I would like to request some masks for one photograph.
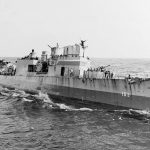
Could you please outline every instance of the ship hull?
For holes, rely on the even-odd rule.
[[[143,81],[138,81],[134,84],[130,84],[127,80],[123,79],[96,79],[94,80],[74,78],[57,77],[39,76],[32,76],[28,77],[20,76],[0,76],[0,84],[4,86],[16,88],[25,90],[31,92],[35,92],[36,94],[40,90],[47,93],[52,97],[53,97],[61,99],[65,99],[68,101],[72,99],[73,99],[75,104],[78,100],[84,103],[89,102],[111,105],[119,107],[124,107],[138,109],[146,110],[150,110],[150,82],[149,80]]]

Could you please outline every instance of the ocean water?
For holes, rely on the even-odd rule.
[[[103,107],[100,105],[68,103],[62,102],[52,99],[45,93],[40,92],[36,95],[32,95],[20,90],[16,89],[9,89],[0,87],[0,150],[72,150],[150,150],[150,114],[141,111],[139,114],[135,113],[135,115],[131,114],[129,110],[121,110],[123,109],[116,110],[116,108]],[[95,66],[107,65],[111,64],[119,73],[126,74],[131,71],[136,74],[140,73],[144,73],[148,74],[150,70],[150,59],[96,59],[93,62]]]
[[[107,108],[102,108],[101,106],[87,105],[81,104],[83,105],[71,105],[63,103],[57,103],[50,99],[47,94],[40,93],[37,95],[32,95],[16,89],[14,90],[10,90],[6,88],[1,88],[0,93],[0,149],[3,150],[48,150],[93,150],[129,150],[127,149],[136,150],[146,150],[150,149],[150,122],[148,116],[141,115],[134,117],[133,115],[127,114],[128,110],[114,110]]]
[[[109,57],[109,59],[101,58],[102,59],[97,58],[93,58],[92,60],[91,58],[91,64],[94,66],[105,66],[110,65],[107,69],[113,72],[116,76],[117,77],[125,77],[129,75],[129,74],[134,77],[143,77],[145,78],[150,77],[150,59],[147,58],[143,59],[139,59],[133,58],[135,59],[127,58],[116,58],[118,59],[114,58],[110,59]]]

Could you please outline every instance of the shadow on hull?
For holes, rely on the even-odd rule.
[[[109,113],[112,113],[116,115],[120,115],[125,118],[131,118],[143,121],[146,123],[149,123],[150,116],[150,112],[139,110],[128,108],[129,107],[116,106],[108,104],[101,103],[97,102],[85,101],[85,100],[83,101],[79,99],[74,98],[70,98],[66,97],[53,95],[49,95],[50,99],[51,98],[53,102],[58,103],[64,103],[68,105],[72,105],[76,107],[77,108],[82,107],[84,104],[84,107],[90,107],[91,109],[100,110],[100,109],[105,111]]]

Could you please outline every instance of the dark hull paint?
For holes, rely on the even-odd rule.
[[[133,95],[129,97],[123,96],[121,95],[123,94],[115,93],[105,92],[101,91],[97,91],[81,89],[73,88],[53,86],[51,89],[53,91],[51,95],[50,93],[50,96],[58,98],[68,99],[68,102],[70,99],[74,99],[74,104],[76,100],[78,101],[82,101],[83,103],[87,101],[95,103],[98,103],[112,105],[116,107],[120,107],[131,108],[137,109],[150,110],[150,98],[148,97],[137,96],[133,96]],[[47,91],[48,90],[46,87],[42,87],[44,88],[43,91]],[[62,94],[56,95],[52,94],[55,92],[56,93],[60,93]]]

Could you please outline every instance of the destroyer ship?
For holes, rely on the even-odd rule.
[[[91,67],[90,61],[91,62],[90,58],[84,56],[85,50],[87,48],[85,45],[85,41],[80,41],[82,42],[78,44],[61,47],[59,47],[58,43],[56,47],[50,47],[51,51],[51,56],[44,50],[40,58],[36,56],[34,50],[27,56],[24,57],[17,60],[16,67],[14,65],[10,65],[0,72],[0,85],[24,90],[37,93],[40,91],[45,92],[52,98],[56,98],[62,100],[73,101],[75,104],[78,100],[83,103],[90,102],[109,105],[119,107],[131,108],[135,109],[146,110],[150,110],[150,78],[137,77],[133,77],[129,75],[125,77],[119,78],[114,75],[115,74],[108,69],[107,70],[107,66],[100,66],[95,68]]]

